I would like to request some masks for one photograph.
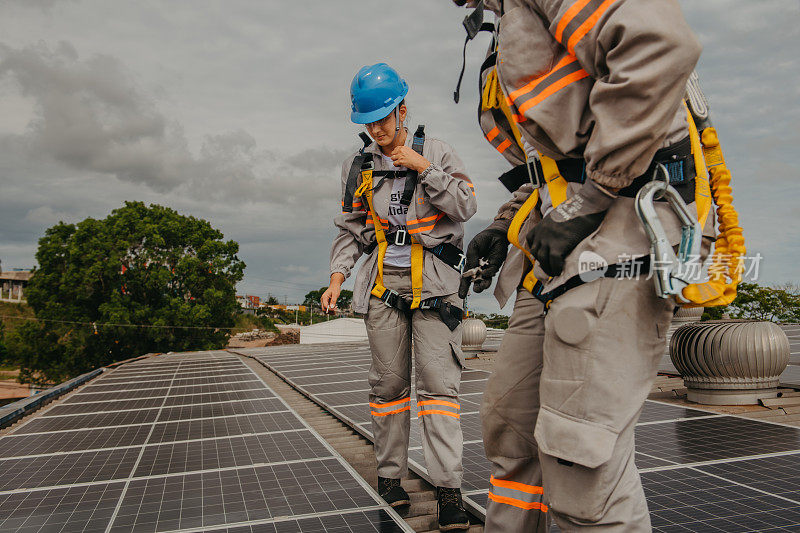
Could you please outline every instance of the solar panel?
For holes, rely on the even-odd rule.
[[[46,417],[105,412],[121,411],[158,408],[163,404],[164,397],[158,397],[156,398],[135,399],[86,403],[78,403],[58,405],[49,410],[46,414]]]
[[[251,522],[260,528],[277,519],[286,527],[293,515],[310,515],[332,525],[341,512],[352,514],[353,523],[368,527],[385,527],[393,531],[408,531],[397,516],[350,467],[240,360],[228,354],[212,354],[193,359],[191,355],[167,356],[159,363],[137,366],[173,372],[178,377],[186,366],[208,369],[208,361],[224,361],[226,369],[246,370],[232,379],[210,375],[188,379],[170,379],[168,387],[153,387],[159,380],[127,381],[116,384],[88,386],[21,425],[0,439],[0,530],[39,530],[44,526],[75,530],[104,530],[113,521],[112,530],[149,529],[167,530],[235,525]],[[303,527],[310,531],[315,521],[304,516]],[[128,398],[118,396],[123,392],[132,392]]]
[[[285,433],[275,433],[207,439],[145,447],[144,451],[133,477],[150,476],[175,473],[222,469],[264,463],[271,463],[297,461],[330,456],[330,451],[308,430]]]
[[[755,420],[726,416],[638,426],[636,430],[636,450],[653,457],[680,464],[684,464],[761,454],[800,450],[800,428],[765,423]]]
[[[773,527],[782,531],[797,530],[800,495],[800,429],[651,401],[647,401],[636,429],[636,464],[644,472],[642,476],[656,531],[738,531]],[[271,349],[254,349],[247,352],[361,432],[366,438],[373,439],[366,392],[347,392],[353,385],[351,378],[355,373],[348,368],[345,380],[331,368],[342,367],[328,358],[323,347],[307,347],[306,357],[274,354]],[[464,501],[475,513],[485,514],[490,466],[483,452],[480,430],[479,408],[488,373],[480,371],[467,371],[461,386],[461,420],[464,437]],[[427,478],[424,456],[419,436],[419,420],[412,418],[409,458],[411,469]],[[364,350],[356,359],[360,368],[369,368],[370,354]],[[679,500],[683,490],[692,491],[686,499]],[[747,506],[751,506],[757,521],[747,514]],[[416,408],[412,397],[412,417]],[[740,505],[739,498],[747,500],[745,505]]]
[[[677,406],[653,402],[646,402],[644,406],[643,410],[639,419],[639,424],[651,422],[665,421],[696,417],[710,416],[714,416],[709,412]]]
[[[35,433],[61,431],[85,428],[93,428],[150,423],[154,422],[158,416],[158,409],[148,409],[150,410],[121,411],[109,413],[51,417],[42,416],[35,418],[16,429],[13,434]]]
[[[126,448],[122,449],[104,450],[93,452],[77,453],[20,459],[0,460],[0,491],[7,491],[22,487],[28,489],[36,487],[46,487],[122,479],[129,477],[140,452],[140,448]]]
[[[127,531],[134,529],[157,531],[191,528],[208,528],[222,524],[269,519],[277,517],[308,514],[376,506],[376,501],[343,466],[339,460],[331,459],[279,465],[270,465],[132,481],[122,501],[111,531]]]
[[[45,438],[37,434],[32,435],[16,434],[0,437],[0,452],[4,458],[19,457],[60,452],[109,448],[130,445],[140,445],[146,443],[150,429],[150,425],[136,425],[108,429],[104,428],[60,433],[52,438]]]
[[[797,531],[800,524],[800,502],[753,490],[750,486],[738,484],[722,478],[713,476],[693,468],[682,468],[675,470],[667,470],[642,474],[642,480],[650,511],[653,530],[657,532],[692,531]]]
[[[374,510],[327,515],[296,520],[282,520],[274,522],[262,523],[257,522],[252,525],[248,525],[224,529],[214,529],[208,533],[325,533],[329,532],[342,533],[397,533],[403,531],[386,511],[378,509]]]
[[[58,489],[21,492],[0,495],[0,531],[104,531],[112,516],[124,487],[124,483],[103,483]]]
[[[251,414],[189,420],[161,423],[155,424],[147,443],[159,443],[206,438],[213,438],[257,433],[291,431],[304,428],[303,423],[292,413],[287,411]]]
[[[265,394],[264,390],[246,390],[244,391],[210,393],[185,396],[173,396],[167,397],[164,401],[165,407],[171,407],[183,405],[187,405],[236,401],[261,399],[265,397],[271,397],[271,393]]]
[[[245,414],[254,414],[286,409],[283,404],[277,397],[251,400],[239,400],[222,403],[212,403],[166,407],[162,409],[158,418],[158,422],[197,419],[215,417],[224,417]]]
[[[361,380],[366,381],[368,377],[368,372],[358,370],[354,372],[339,372],[334,375],[330,373],[305,377],[303,376],[299,376],[293,379],[297,384],[305,386],[316,384],[325,384],[341,382],[346,382],[356,380]]]

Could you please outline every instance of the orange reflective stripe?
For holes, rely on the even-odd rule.
[[[572,5],[564,14],[559,22],[554,36],[557,41],[562,42],[562,38],[564,30],[566,27],[574,18],[591,0],[579,0]]]
[[[570,84],[581,79],[588,77],[589,75],[585,70],[581,69],[559,80],[548,87],[535,97],[522,104],[519,108],[519,112],[523,113],[532,107],[536,105],[551,95]]]
[[[538,486],[532,486],[517,482],[506,480],[497,479],[492,475],[490,479],[491,484],[500,487],[519,491],[531,494],[543,494],[543,488]]]
[[[385,412],[381,412],[371,411],[372,416],[377,416],[379,417],[391,415],[410,410],[410,406],[406,406],[404,407],[396,410]]]
[[[422,232],[431,230],[435,228],[435,224],[429,226],[412,229],[409,229],[408,232],[410,234],[414,234]]]
[[[569,52],[573,55],[575,46],[578,42],[584,36],[595,26],[599,19],[603,14],[616,0],[605,0],[571,35],[566,46]]]
[[[490,491],[488,494],[490,500],[500,503],[509,505],[523,509],[528,510],[538,509],[545,513],[548,512],[548,508],[544,503],[538,502],[527,502],[513,498],[495,495]]]
[[[536,78],[524,86],[509,94],[508,100],[509,106],[521,96],[531,91],[543,81],[551,74],[564,67],[578,60],[575,56],[567,56],[560,61],[550,70],[544,74]]]
[[[388,403],[380,404],[370,402],[369,405],[371,407],[380,409],[381,408],[391,407],[403,403],[410,402],[411,397],[406,398],[394,401]]]
[[[499,133],[499,129],[496,125],[487,135],[486,133],[486,138],[490,143]]]
[[[451,402],[442,400],[427,400],[423,401],[418,401],[416,406],[435,405],[440,405],[452,407],[456,409],[460,409],[460,405],[456,403]]]
[[[419,219],[416,219],[407,221],[407,225],[413,225],[418,224],[423,222],[427,222],[436,219],[441,218],[442,214],[440,212],[439,214]]]
[[[418,416],[423,416],[431,414],[437,414],[444,415],[456,418],[460,418],[459,414],[446,411],[438,410],[425,410],[418,412]]]
[[[370,224],[374,225],[374,220],[368,216],[368,217],[366,220],[366,224]],[[381,221],[381,226],[385,228],[383,229],[388,229],[388,221]]]
[[[507,139],[497,147],[498,152],[502,154],[512,143],[509,139]]]
[[[422,232],[431,230],[435,228],[436,222],[445,216],[444,213],[440,213],[432,217],[427,217],[414,222],[416,224],[426,221],[434,220],[434,223],[430,225],[422,227],[416,227],[412,228],[410,223],[407,226],[407,230],[409,234],[414,234]]]

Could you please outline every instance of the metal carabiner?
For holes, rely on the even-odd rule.
[[[661,172],[665,179],[652,181],[644,185],[637,194],[635,202],[635,210],[642,222],[651,244],[653,259],[651,266],[658,296],[664,299],[674,295],[679,302],[684,302],[680,292],[689,284],[698,282],[698,279],[692,279],[686,266],[690,261],[699,256],[702,232],[701,226],[679,194],[669,183],[669,174],[664,164],[658,164],[656,172]],[[681,222],[681,240],[676,254],[667,236],[654,205],[657,194],[666,200]]]

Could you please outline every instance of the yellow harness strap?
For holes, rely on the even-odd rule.
[[[504,93],[495,68],[488,74],[482,95],[482,109],[486,110],[494,108],[498,108],[502,111],[510,126],[516,142],[525,155],[527,163],[528,156],[515,118],[509,106],[507,98]],[[523,252],[532,265],[536,262],[532,255],[520,242],[520,231],[525,221],[538,202],[539,198],[539,189],[533,191],[517,212],[514,217],[507,233],[508,241]],[[555,161],[548,157],[540,155],[540,160],[548,190],[553,206],[556,207],[566,200],[567,183],[561,175]],[[521,284],[526,290],[532,291],[536,281],[532,267]]]
[[[363,196],[366,200],[373,219],[378,249],[378,270],[371,294],[379,298],[383,297],[387,290],[383,283],[383,265],[388,244],[385,233],[373,204],[373,170],[369,169],[361,171],[362,183],[353,195],[359,197]],[[422,286],[422,275],[424,260],[423,246],[412,236],[411,254],[412,302],[410,308],[414,309],[418,308],[421,302]]]
[[[700,153],[702,157],[703,180],[698,166],[695,198],[698,211],[698,219],[703,226],[710,209],[712,195],[716,206],[716,214],[719,227],[709,271],[709,281],[690,285],[683,289],[682,296],[688,303],[682,304],[683,307],[710,307],[730,304],[735,298],[737,286],[741,280],[746,249],[742,229],[739,225],[738,215],[732,204],[731,174],[726,165],[715,128],[707,127],[699,135],[692,116],[688,112],[688,120],[696,166]],[[706,167],[711,179],[705,177]]]
[[[538,202],[539,196],[539,192],[536,188],[522,205],[513,218],[507,233],[507,238],[511,244],[522,251],[533,266],[535,260],[529,250],[522,245],[519,240],[521,228],[530,213],[535,207]],[[532,291],[537,279],[533,275],[533,268],[524,278],[522,285],[528,292]]]

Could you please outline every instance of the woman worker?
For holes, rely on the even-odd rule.
[[[461,347],[463,301],[457,297],[462,261],[463,223],[477,211],[474,189],[458,156],[446,142],[426,137],[421,126],[413,136],[405,126],[407,83],[386,63],[362,67],[351,82],[352,122],[365,125],[369,136],[361,134],[366,146],[346,160],[342,170],[343,212],[333,220],[339,231],[332,245],[330,286],[320,298],[323,310],[335,310],[342,284],[361,255],[369,255],[356,276],[352,310],[366,314],[366,326],[372,354],[369,403],[375,440],[379,493],[391,506],[409,505],[409,497],[399,481],[406,474],[410,425],[411,359],[413,346],[417,407],[422,429],[423,450],[429,474],[437,486],[439,527],[443,531],[469,528],[468,519],[461,502],[462,446],[458,396],[463,358]]]

